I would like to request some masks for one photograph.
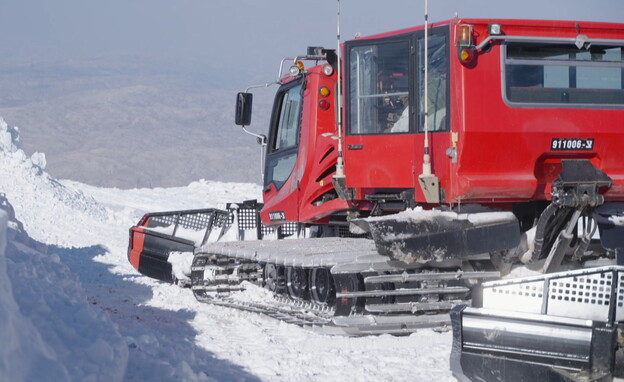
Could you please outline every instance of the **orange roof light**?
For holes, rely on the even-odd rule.
[[[472,36],[472,25],[462,24],[457,26],[457,46],[462,47],[470,47],[473,45]]]

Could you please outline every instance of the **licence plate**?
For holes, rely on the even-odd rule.
[[[553,138],[551,142],[551,150],[554,151],[584,150],[592,150],[594,146],[594,138],[589,138],[585,139],[581,138]]]

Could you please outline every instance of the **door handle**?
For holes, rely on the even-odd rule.
[[[355,145],[349,145],[346,147],[350,150],[362,150],[364,146],[362,145],[364,144],[359,144]]]

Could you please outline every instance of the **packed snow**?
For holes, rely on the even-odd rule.
[[[18,129],[0,120],[0,193],[6,196],[0,204],[0,344],[0,381],[206,381],[453,381],[448,362],[451,346],[451,332],[438,333],[428,329],[403,337],[388,336],[350,337],[324,335],[260,315],[196,302],[190,290],[152,280],[137,273],[127,261],[128,230],[145,212],[217,207],[227,202],[259,198],[262,192],[258,185],[225,183],[201,180],[184,187],[128,190],[98,188],[68,180],[54,180],[45,171],[44,154],[26,155],[21,147]]]

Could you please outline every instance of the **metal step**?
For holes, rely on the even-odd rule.
[[[391,290],[356,291],[350,292],[336,292],[336,298],[347,298],[370,297],[399,296],[401,296],[435,294],[452,294],[467,293],[471,290],[466,287],[444,287],[440,288],[411,288]]]
[[[388,304],[368,304],[365,306],[365,310],[371,313],[412,313],[432,311],[443,311],[452,309],[455,306],[466,302],[464,301],[456,300],[454,301],[426,302],[412,302]]]
[[[401,274],[370,276],[364,278],[364,282],[367,284],[384,283],[400,283],[426,281],[437,280],[450,280],[473,279],[498,279],[501,277],[500,272],[465,272],[460,270],[456,272],[409,273],[405,272]]]
[[[389,316],[363,315],[343,317],[336,317],[331,321],[338,327],[342,327],[347,334],[354,335],[395,334],[395,335],[411,333],[419,329],[428,328],[442,328],[446,329],[450,323],[450,318],[448,314],[422,314],[420,315],[397,315]]]
[[[244,287],[238,284],[234,285],[220,284],[215,285],[199,286],[193,286],[191,287],[193,291],[198,291],[198,292],[202,291],[207,293],[211,293],[222,294],[233,292],[244,291],[245,289]]]

